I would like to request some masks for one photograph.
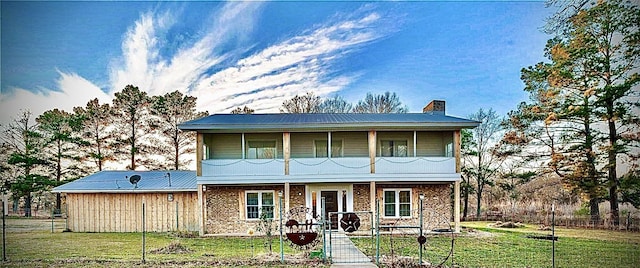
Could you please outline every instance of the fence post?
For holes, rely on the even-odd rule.
[[[54,231],[54,223],[55,211],[55,207],[53,207],[51,213],[51,233],[55,232]]]
[[[323,259],[325,263],[327,260],[327,253],[326,240],[326,228],[325,209],[325,198],[323,197],[321,197],[321,217],[323,233]]]
[[[555,268],[555,206],[556,205],[552,204],[552,223],[551,221],[552,231],[552,267]]]
[[[420,193],[419,196],[419,210],[420,208],[419,218],[420,224],[419,222],[420,234],[419,238],[422,239],[423,237],[423,206],[424,194]],[[418,242],[419,246],[419,265],[422,266],[423,260],[423,244]],[[419,241],[422,242],[422,241],[423,240]]]
[[[279,207],[279,223],[280,239],[279,237],[280,243],[280,255],[281,263],[285,264],[284,263],[285,261],[284,258],[284,249],[283,236],[282,219],[283,213],[282,200],[283,193],[282,191],[278,191]]]
[[[3,246],[3,261],[7,261],[6,254],[6,232],[5,213],[6,215],[5,208],[5,202],[3,198],[2,203],[2,233],[3,235],[2,240]]]
[[[146,252],[145,251],[146,243],[146,239],[145,218],[145,203],[142,203],[142,262],[144,263],[146,262],[145,257]]]
[[[376,199],[376,212],[375,210],[376,216],[376,264],[379,265],[380,265],[380,260],[379,262],[380,254],[380,215],[379,210],[380,212],[379,205],[379,201],[380,200]]]

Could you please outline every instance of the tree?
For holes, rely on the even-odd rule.
[[[468,176],[462,175],[461,187],[463,203],[463,215],[462,217],[463,221],[466,221],[468,215],[469,199],[470,194],[475,193],[474,188],[470,181]],[[472,143],[472,138],[473,138],[472,134],[469,129],[463,129],[461,132],[461,149],[463,153],[470,152],[470,147]]]
[[[594,118],[602,119],[607,130],[607,144],[603,146],[606,152],[607,160],[604,165],[607,173],[608,192],[612,221],[615,225],[619,225],[619,216],[618,199],[620,182],[617,172],[618,161],[620,157],[628,154],[630,148],[636,146],[640,141],[636,135],[627,135],[638,128],[640,120],[638,109],[638,98],[640,94],[636,87],[640,81],[638,73],[640,54],[640,18],[640,9],[629,1],[617,0],[601,1],[587,7],[584,1],[575,1],[580,4],[565,21],[559,36],[565,45],[565,53],[567,58],[574,62],[578,62],[582,64],[579,70],[584,72],[591,80],[595,80],[589,92],[593,97],[591,112]]]
[[[476,188],[475,191],[477,200],[476,217],[480,217],[482,195],[486,186],[493,186],[500,167],[502,163],[493,151],[498,142],[502,131],[501,121],[497,114],[491,108],[487,111],[481,109],[468,118],[480,122],[479,126],[471,130],[471,138],[463,153],[463,173],[470,179],[474,179]]]
[[[67,180],[71,178],[76,178],[86,173],[78,165],[80,158],[78,149],[82,141],[77,134],[81,127],[81,120],[74,115],[58,109],[55,109],[46,111],[35,119],[38,124],[38,127],[44,139],[45,145],[43,151],[54,169],[54,173],[56,184],[60,185],[63,180]],[[56,195],[56,203],[55,208],[60,212],[61,204],[61,196],[59,192]]]
[[[321,100],[320,96],[315,96],[313,92],[307,92],[306,94],[301,96],[297,95],[291,99],[283,102],[282,106],[280,110],[283,113],[318,113],[320,108]]]
[[[112,130],[113,119],[110,104],[100,104],[98,99],[96,98],[87,102],[85,109],[82,107],[74,107],[74,112],[81,121],[82,125],[81,136],[84,140],[82,148],[85,154],[82,158],[89,158],[94,162],[98,171],[102,171],[106,162],[116,159],[108,143],[113,137],[113,128]]]
[[[244,108],[237,107],[229,113],[234,114],[252,114],[256,111],[255,110],[248,107],[249,106],[244,106]]]
[[[352,105],[341,97],[339,96],[334,96],[336,97],[326,99],[322,102],[320,106],[319,111],[323,113],[348,113],[352,111]]]
[[[149,154],[152,149],[151,145],[143,140],[145,136],[152,132],[149,122],[149,113],[150,99],[145,92],[132,85],[127,85],[121,92],[117,92],[113,101],[113,107],[114,123],[116,134],[114,148],[116,152],[126,156],[130,163],[126,168],[130,170],[135,170],[140,165],[145,166],[148,168],[153,168],[155,164],[152,159],[142,158]]]
[[[364,99],[359,101],[357,105],[354,107],[353,112],[358,113],[407,113],[409,108],[403,105],[396,93],[392,93],[388,92],[378,95],[373,95],[372,93],[368,93]]]
[[[159,131],[159,143],[157,148],[157,152],[166,159],[164,166],[174,170],[178,170],[186,167],[191,160],[189,159],[181,159],[181,156],[187,155],[195,152],[195,132],[184,132],[178,128],[178,124],[208,115],[208,112],[196,112],[196,97],[186,96],[176,90],[161,96],[152,97],[151,114],[155,116],[153,124],[153,127]]]
[[[32,193],[46,189],[56,183],[47,176],[42,175],[46,167],[47,162],[42,153],[45,143],[43,137],[38,131],[38,125],[31,122],[31,112],[27,111],[23,111],[20,116],[7,126],[2,137],[4,146],[8,146],[11,152],[7,163],[16,169],[17,176],[13,182],[11,182],[9,188],[13,195],[19,197],[24,197],[25,203],[25,217],[31,217],[31,213]]]

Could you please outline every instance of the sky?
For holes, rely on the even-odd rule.
[[[124,2],[120,1],[20,2],[1,1],[1,33],[0,124],[5,124],[18,115],[20,109],[28,109],[36,116],[47,110],[57,108],[69,111],[76,106],[85,106],[90,99],[97,98],[102,102],[110,102],[116,92],[131,84],[155,96],[176,90],[198,98],[197,109],[214,113],[227,113],[237,107],[246,105],[260,113],[277,113],[283,101],[310,91],[321,97],[341,96],[354,104],[368,93],[395,92],[411,112],[418,112],[433,99],[445,100],[448,115],[466,117],[482,108],[491,108],[504,115],[527,98],[520,77],[520,69],[545,60],[543,49],[549,36],[540,31],[552,11],[541,2],[517,1],[475,1],[453,2],[446,1],[372,2],[361,1],[193,2]]]

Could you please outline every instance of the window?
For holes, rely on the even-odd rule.
[[[407,141],[405,140],[382,140],[381,143],[381,154],[379,154],[383,157],[407,157],[408,148]]]
[[[408,190],[392,190],[384,190],[384,217],[411,217],[411,191],[407,189]]]
[[[454,156],[453,147],[453,143],[447,143],[445,146],[445,156],[448,157],[452,157]]]
[[[246,211],[247,219],[260,219],[260,215],[264,213],[267,218],[272,219],[274,218],[274,191],[257,191],[255,192],[246,192]]]
[[[247,150],[246,159],[272,159],[276,158],[276,141],[248,141],[247,145]]]
[[[327,140],[315,140],[315,157],[320,158],[326,158],[327,156],[328,151],[327,146]],[[332,140],[331,155],[331,157],[342,157],[343,155],[342,144],[342,140]]]

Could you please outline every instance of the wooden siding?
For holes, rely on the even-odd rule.
[[[324,133],[291,133],[291,158],[311,158],[315,157],[314,151],[315,149],[315,140],[327,140],[328,135],[325,131]]]
[[[205,154],[205,159],[242,159],[242,147],[241,134],[204,134],[204,141],[207,146],[208,150],[207,156]]]
[[[408,146],[407,151],[407,156],[413,156],[413,132],[394,132],[379,131],[377,134],[377,143],[376,156],[381,156],[381,141],[391,140],[400,141],[406,141]]]
[[[343,157],[369,157],[368,144],[368,132],[332,132],[332,140],[343,140]],[[294,146],[296,144],[291,144]]]
[[[246,133],[245,136],[245,142],[254,141],[270,141],[275,140],[276,144],[276,149],[277,153],[276,158],[281,159],[283,159],[284,152],[283,151],[283,134],[281,133]],[[242,157],[240,156],[239,155],[238,159]],[[292,146],[294,145],[292,142]],[[247,146],[244,147],[247,148]]]
[[[445,148],[446,144],[453,142],[453,132],[447,131],[435,131],[431,132],[417,132],[417,156],[424,156],[428,157],[435,156],[445,156]]]
[[[197,192],[175,192],[173,196],[173,201],[168,201],[168,193],[66,193],[68,228],[75,232],[142,232],[142,204],[145,203],[146,224],[145,229],[150,232],[189,231],[198,231],[199,227],[197,221]]]

